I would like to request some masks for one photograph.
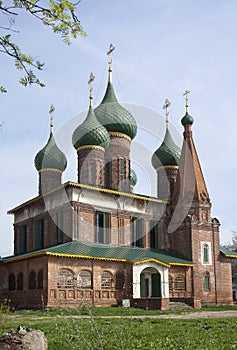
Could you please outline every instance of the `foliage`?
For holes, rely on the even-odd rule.
[[[10,306],[10,302],[12,302],[8,299],[4,299],[2,303],[0,305],[0,331],[5,327],[6,319],[7,321],[8,317],[12,312],[13,311],[11,307]]]
[[[54,322],[49,318],[26,318],[18,316],[12,319],[11,323],[8,322],[4,331],[7,331],[9,327],[15,328],[19,325],[33,329],[40,329],[46,333],[49,349],[55,350],[60,349],[69,350],[73,349],[80,350],[99,349],[107,350],[164,349],[188,350],[191,349],[227,349],[236,349],[237,345],[237,334],[234,330],[237,324],[237,318],[213,319],[191,319],[193,320],[173,319],[133,318],[129,319],[124,317],[114,319],[102,318],[97,318],[93,320],[80,318],[55,318]]]
[[[6,54],[14,60],[17,69],[23,71],[24,76],[19,81],[21,85],[26,86],[36,84],[42,87],[45,85],[36,77],[35,70],[39,71],[43,69],[44,64],[30,55],[23,52],[20,47],[16,44],[12,37],[13,32],[15,34],[19,33],[14,27],[16,17],[24,12],[32,16],[46,26],[50,27],[54,33],[59,34],[67,45],[71,45],[71,38],[76,38],[79,34],[84,36],[86,35],[76,14],[77,6],[79,4],[80,0],[76,3],[74,3],[68,0],[50,0],[47,6],[43,0],[0,0],[0,12],[2,25],[0,26],[0,53]],[[0,85],[0,92],[6,92],[6,88]],[[3,25],[4,21],[7,25]]]

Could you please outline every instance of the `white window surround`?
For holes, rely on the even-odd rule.
[[[201,264],[204,265],[212,265],[212,255],[211,242],[203,241],[200,242],[201,246]],[[205,246],[208,250],[208,261],[204,261],[204,250]]]

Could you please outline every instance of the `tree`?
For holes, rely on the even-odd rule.
[[[68,0],[50,0],[47,6],[44,0],[0,0],[0,13],[1,17],[0,34],[0,53],[5,54],[14,60],[15,66],[17,69],[23,71],[23,75],[19,81],[21,85],[26,86],[35,84],[44,87],[44,83],[40,81],[36,75],[35,71],[39,71],[43,69],[44,64],[38,60],[34,59],[30,54],[25,54],[12,38],[12,33],[19,33],[19,31],[15,29],[15,21],[16,17],[25,11],[28,14],[34,16],[35,19],[40,21],[44,25],[50,27],[54,33],[59,34],[67,45],[71,45],[71,38],[76,38],[79,34],[86,37],[86,35],[76,14],[77,6],[81,0],[76,3],[71,2]],[[6,88],[0,85],[0,92],[7,92]]]

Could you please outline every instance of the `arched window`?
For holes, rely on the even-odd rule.
[[[96,183],[96,165],[95,161],[93,161],[89,163],[89,184],[91,185],[95,185]]]
[[[170,292],[173,291],[173,278],[170,274],[169,276],[169,290]]]
[[[23,290],[23,273],[19,273],[17,276],[17,290]]]
[[[91,272],[87,271],[81,271],[77,277],[77,287],[80,288],[87,288],[91,289],[92,285]]]
[[[204,289],[205,291],[209,291],[210,289],[210,274],[207,272],[204,277]]]
[[[43,270],[41,270],[38,272],[37,281],[37,285],[38,289],[43,289]]]
[[[119,161],[119,183],[123,181],[125,179],[126,175],[126,159],[124,158],[119,158],[118,163]]]
[[[174,287],[175,290],[184,290],[186,289],[185,276],[180,274],[181,275],[179,275],[175,278]]]
[[[108,289],[112,287],[112,275],[108,272],[103,272],[101,276],[101,288],[104,289]]]
[[[29,275],[29,289],[36,289],[36,275],[35,271],[31,271]]]
[[[125,278],[124,274],[120,273],[116,275],[116,281],[115,288],[119,290],[122,290],[124,288]]]
[[[204,244],[203,247],[203,261],[204,265],[205,263],[209,263],[209,248],[208,244]]]
[[[58,272],[58,284],[57,282],[58,288],[73,288],[74,286],[74,276],[72,272],[66,269],[63,269]]]
[[[9,291],[12,291],[16,289],[16,281],[15,276],[14,274],[10,274],[8,278],[9,286]]]

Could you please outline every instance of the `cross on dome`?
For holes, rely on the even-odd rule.
[[[92,84],[95,79],[95,77],[91,71],[90,76],[88,82],[90,89],[90,98],[89,96],[90,100],[90,106],[92,106],[92,102],[93,96],[92,97],[93,86]]]
[[[188,109],[189,105],[188,104],[188,95],[190,92],[190,91],[186,89],[186,90],[183,94],[184,97],[185,95],[186,105],[186,113],[188,113]]]
[[[51,104],[49,111],[50,117],[50,131],[52,134],[53,128],[53,112],[55,111],[55,107]]]
[[[169,113],[168,108],[169,108],[171,104],[169,100],[167,99],[166,99],[164,104],[163,107],[164,111],[165,109],[166,119],[166,128],[168,128],[168,121],[169,123],[168,119]]]

